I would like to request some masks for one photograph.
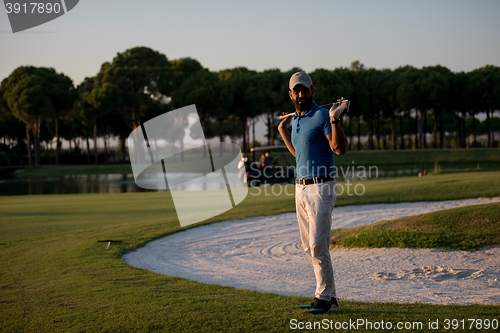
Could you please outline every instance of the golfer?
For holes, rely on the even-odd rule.
[[[284,119],[279,125],[278,129],[288,149],[296,159],[296,209],[303,250],[312,260],[316,281],[316,288],[314,301],[309,305],[300,306],[309,309],[310,313],[316,314],[327,313],[339,307],[337,301],[333,270],[329,248],[331,237],[332,212],[336,199],[336,186],[334,166],[334,154],[343,155],[347,149],[347,139],[341,127],[339,118],[345,106],[337,103],[329,110],[319,107],[313,100],[315,89],[309,75],[303,72],[297,72],[291,76],[289,83],[289,95],[295,106],[295,114]],[[292,133],[287,129],[291,121]]]

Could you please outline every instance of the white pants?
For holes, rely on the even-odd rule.
[[[333,180],[328,182],[308,185],[296,185],[296,209],[302,244],[304,251],[312,260],[316,281],[316,286],[315,297],[320,299],[329,301],[332,297],[336,297],[336,293],[333,270],[329,249],[331,237],[332,212],[337,196],[337,191],[336,182]]]

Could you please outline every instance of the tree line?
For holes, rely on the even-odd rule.
[[[51,68],[20,66],[0,83],[0,125],[2,150],[11,154],[27,154],[30,163],[40,165],[41,141],[51,147],[55,139],[55,163],[59,164],[62,137],[78,148],[80,140],[85,142],[87,163],[98,163],[97,138],[102,138],[107,152],[111,135],[119,138],[119,149],[123,162],[127,157],[125,141],[129,133],[146,121],[171,110],[195,103],[206,138],[219,137],[222,142],[227,135],[234,140],[242,138],[242,151],[249,151],[251,131],[255,140],[255,123],[258,118],[266,120],[268,145],[280,139],[277,129],[279,114],[294,110],[288,95],[288,81],[290,76],[301,68],[293,68],[285,73],[275,68],[259,72],[240,67],[212,72],[202,66],[197,60],[190,58],[168,60],[165,55],[146,47],[136,47],[117,54],[112,62],[105,62],[95,76],[85,78],[81,84],[75,87],[71,79]],[[349,68],[318,69],[310,73],[316,88],[315,100],[319,105],[330,103],[341,97],[351,100],[351,108],[343,117],[343,125],[350,142],[350,150],[444,148],[447,133],[456,147],[478,147],[477,135],[486,133],[488,147],[495,147],[494,129],[498,129],[499,119],[492,114],[500,108],[500,67],[488,65],[470,72],[455,73],[440,65],[420,69],[410,66],[400,67],[394,70],[366,68],[356,60]],[[475,117],[481,113],[487,116],[482,124]],[[368,136],[366,146],[362,147],[361,136]],[[472,143],[465,139],[472,134]],[[431,134],[431,143],[427,139],[427,133]]]

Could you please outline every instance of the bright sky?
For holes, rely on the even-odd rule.
[[[52,67],[72,78],[75,84],[79,84],[86,76],[94,76],[99,70],[102,63],[112,60],[117,53],[136,46],[146,46],[163,53],[170,59],[185,57],[195,58],[204,66],[214,71],[241,66],[260,71],[276,67],[284,71],[296,66],[308,71],[318,68],[333,69],[339,67],[348,67],[352,61],[359,60],[368,67],[393,69],[408,64],[418,67],[441,64],[455,71],[468,71],[489,64],[500,66],[500,1],[489,0],[471,1],[449,0],[435,1],[274,1],[266,0],[241,1],[97,0],[81,0],[74,9],[57,19],[26,31],[12,34],[6,11],[0,9],[0,79],[7,77],[17,66],[26,65]]]

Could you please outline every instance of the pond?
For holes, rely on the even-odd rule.
[[[23,195],[46,194],[92,193],[113,193],[136,192],[149,191],[140,188],[136,185],[132,174],[105,174],[103,175],[76,175],[56,177],[28,178],[20,178],[16,177],[0,180],[0,195]]]

